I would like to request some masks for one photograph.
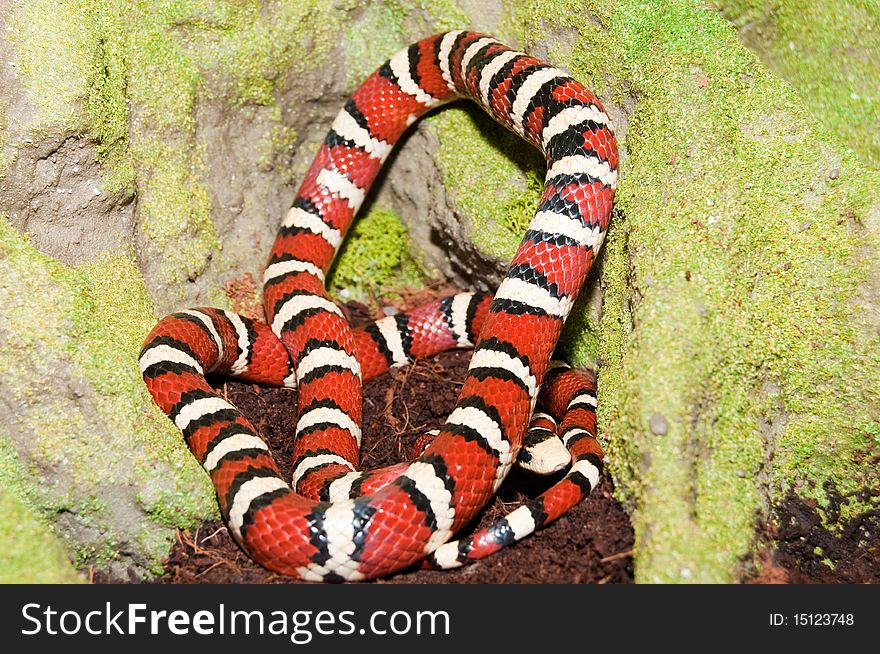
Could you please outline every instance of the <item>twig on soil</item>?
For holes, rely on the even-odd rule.
[[[600,561],[601,563],[605,563],[628,557],[632,557],[633,553],[632,549],[624,551],[611,555],[601,558]]]
[[[211,565],[207,568],[197,573],[194,577],[197,579],[207,574],[216,568],[225,565],[227,565],[233,569],[236,573],[240,573],[241,569],[231,561],[227,559],[221,559]]]
[[[202,539],[201,538],[200,544],[204,544],[216,537],[219,534],[227,532],[226,526],[221,526],[209,535]]]

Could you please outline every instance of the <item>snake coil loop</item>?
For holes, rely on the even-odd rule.
[[[337,115],[280,228],[264,274],[264,303],[268,325],[217,309],[192,309],[163,318],[147,338],[139,362],[151,395],[182,432],[190,449],[211,475],[222,512],[236,541],[259,563],[277,572],[317,581],[357,580],[385,575],[427,558],[435,566],[452,567],[492,552],[527,535],[580,501],[599,480],[602,453],[595,439],[595,380],[588,374],[549,365],[557,339],[605,235],[617,181],[618,152],[608,116],[594,95],[564,72],[482,34],[456,30],[423,39],[394,55],[360,86]],[[545,154],[548,168],[537,211],[494,298],[480,294],[458,294],[404,315],[389,317],[353,331],[324,288],[324,277],[353,218],[391,149],[411,124],[430,109],[459,98],[468,98]],[[394,366],[453,347],[476,347],[454,411],[416,459],[373,472],[357,472],[361,427],[362,382]],[[520,453],[543,384],[543,401],[562,423],[536,416],[535,430],[556,431],[571,454],[572,467],[560,482],[492,527],[457,543],[446,542],[488,502]],[[211,371],[269,384],[298,387],[298,418],[292,487],[283,480],[265,442],[236,408],[217,395],[204,379]]]

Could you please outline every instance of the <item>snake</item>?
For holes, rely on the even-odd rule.
[[[372,73],[353,93],[336,116],[283,219],[263,273],[264,322],[204,306],[173,313],[160,320],[147,337],[139,356],[140,369],[154,402],[169,416],[213,482],[221,513],[233,538],[254,561],[272,571],[309,581],[336,582],[374,579],[417,565],[451,569],[501,550],[559,517],[587,495],[600,479],[603,455],[595,434],[596,376],[553,361],[552,356],[565,321],[605,238],[618,179],[618,151],[610,117],[596,97],[568,73],[479,32],[456,30],[429,36],[401,50]],[[385,160],[413,123],[429,111],[458,99],[468,99],[544,154],[548,168],[536,211],[495,294],[461,292],[354,329],[325,287],[325,278],[340,244]],[[468,347],[474,351],[454,409],[440,428],[420,438],[410,460],[372,471],[359,471],[363,383],[390,369],[448,349]],[[207,381],[209,375],[229,375],[257,383],[295,388],[298,414],[291,481],[283,479],[269,447],[250,422]],[[556,484],[493,524],[456,541],[452,538],[479,515],[517,461],[541,468],[542,437],[556,437],[568,453],[569,470]]]

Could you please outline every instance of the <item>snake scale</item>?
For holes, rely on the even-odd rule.
[[[235,540],[257,563],[277,572],[313,581],[358,580],[383,576],[419,562],[448,569],[499,550],[561,515],[588,494],[600,477],[603,454],[595,438],[596,383],[592,375],[550,362],[565,319],[604,240],[618,177],[618,152],[609,117],[596,97],[566,73],[481,33],[453,31],[426,38],[397,53],[363,82],[335,118],[279,230],[264,273],[265,324],[219,309],[199,308],[168,315],[150,332],[140,356],[140,367],[152,398],[180,429],[190,449],[212,477],[223,516]],[[548,169],[538,208],[495,295],[461,293],[353,330],[325,289],[324,278],[342,240],[382,164],[409,126],[430,109],[466,97],[545,154]],[[363,382],[395,366],[454,347],[475,348],[458,401],[442,428],[420,439],[414,459],[372,472],[358,472]],[[282,479],[266,443],[238,410],[216,393],[204,378],[211,372],[267,384],[297,388],[298,418],[292,483]],[[456,542],[448,542],[489,501],[517,459],[528,462],[540,447],[525,455],[524,440],[558,435],[570,455],[571,467],[553,487],[491,526]],[[539,396],[548,413],[534,413]]]

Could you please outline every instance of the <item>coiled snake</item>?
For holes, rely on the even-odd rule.
[[[264,303],[268,325],[221,310],[202,308],[172,314],[160,321],[146,340],[139,363],[151,395],[182,432],[189,447],[211,476],[223,515],[235,540],[259,563],[277,572],[317,581],[357,580],[385,575],[424,560],[438,567],[453,567],[494,552],[550,522],[586,496],[599,479],[603,455],[595,439],[595,384],[591,375],[551,364],[551,357],[564,322],[604,238],[617,181],[618,152],[608,116],[594,95],[564,72],[482,34],[456,30],[423,39],[393,56],[357,89],[335,119],[280,228],[264,274]],[[385,158],[408,127],[428,110],[458,98],[469,98],[545,154],[548,168],[537,211],[495,296],[463,293],[353,331],[324,288],[324,278],[339,245]],[[440,430],[421,439],[414,460],[367,473],[357,472],[361,426],[362,382],[390,368],[453,347],[476,347],[456,407]],[[237,409],[216,394],[205,379],[207,373],[228,374],[271,385],[296,386],[299,415],[292,487],[281,477],[267,445]],[[521,453],[531,419],[530,444],[544,435],[559,436],[571,455],[571,469],[555,486],[490,527],[456,543],[446,542],[489,501],[517,458],[534,464],[539,447]],[[550,415],[533,413],[540,395],[550,414],[563,418],[558,426]]]

